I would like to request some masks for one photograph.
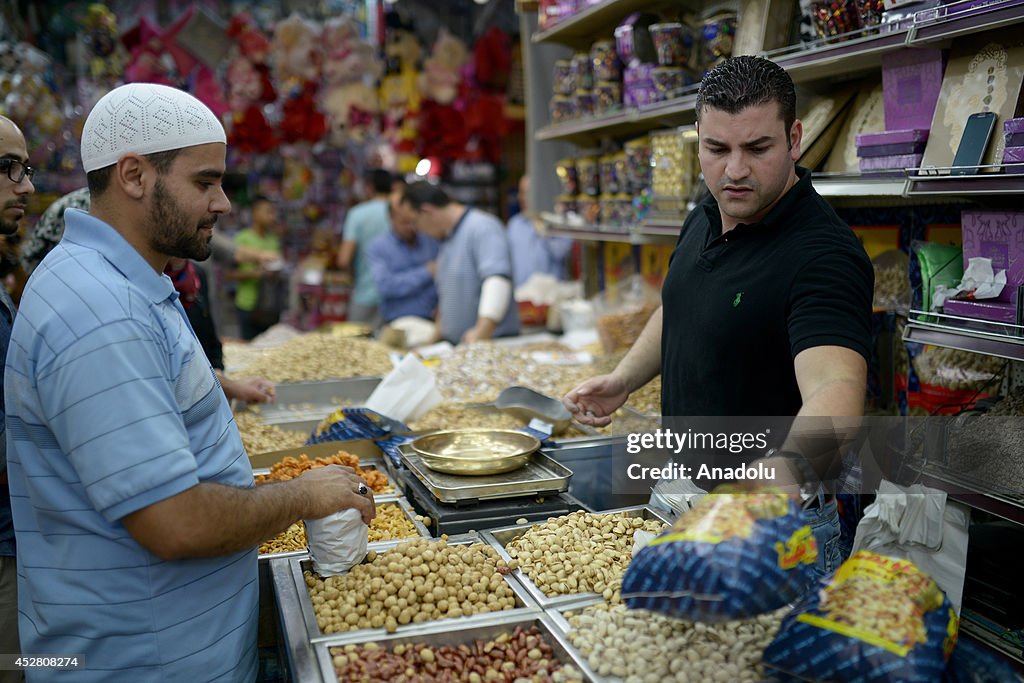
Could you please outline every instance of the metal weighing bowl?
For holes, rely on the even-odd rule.
[[[419,437],[410,444],[426,466],[439,472],[458,475],[489,475],[512,471],[525,465],[540,446],[539,440],[522,432],[510,430],[463,429],[436,432]]]

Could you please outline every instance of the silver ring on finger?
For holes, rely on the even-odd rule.
[[[360,483],[358,487],[357,491],[359,495],[364,496],[368,493],[369,489],[365,483]]]

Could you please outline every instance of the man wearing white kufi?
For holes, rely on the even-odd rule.
[[[62,681],[253,681],[256,676],[257,576],[256,545],[303,518],[319,518],[345,508],[358,508],[367,524],[375,514],[372,496],[360,494],[363,482],[346,468],[324,467],[292,481],[257,487],[232,414],[164,270],[170,257],[206,259],[216,220],[231,209],[220,183],[225,171],[226,138],[220,122],[206,106],[187,93],[157,84],[130,84],[111,91],[98,102],[85,123],[81,153],[92,199],[91,213],[68,209],[63,240],[34,270],[13,329],[6,379],[9,442],[8,467],[18,551],[21,651],[76,656],[75,669],[60,672]],[[44,679],[53,672],[28,670],[29,680]]]

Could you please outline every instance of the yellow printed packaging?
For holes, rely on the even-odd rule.
[[[769,489],[753,492],[743,492],[724,488],[705,497],[690,511],[681,516],[672,528],[641,551],[629,566],[623,580],[622,595],[628,607],[647,609],[687,620],[723,621],[750,617],[772,611],[795,601],[814,585],[817,545],[810,527],[804,523],[799,507],[784,493]]]
[[[909,561],[861,550],[842,565],[832,577],[822,582],[821,589],[810,594],[784,619],[777,636],[764,652],[764,663],[776,671],[782,679],[846,681],[897,681],[910,683],[940,680],[957,638],[958,621],[952,606],[936,583]]]

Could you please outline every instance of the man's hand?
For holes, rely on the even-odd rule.
[[[481,317],[474,326],[465,332],[461,340],[462,343],[473,343],[479,341],[491,339],[497,326],[497,322],[485,317]]]
[[[221,383],[227,397],[249,403],[264,403],[273,402],[276,397],[276,385],[263,377],[251,377],[233,380],[221,375]]]
[[[625,383],[613,374],[590,378],[566,394],[561,401],[580,423],[598,427],[606,426],[611,423],[611,414],[625,403],[629,393]]]
[[[376,515],[375,504],[372,491],[363,479],[355,474],[352,468],[336,465],[329,465],[309,470],[301,475],[297,481],[305,486],[309,510],[305,518],[319,519],[345,509],[355,509],[360,512],[364,523],[369,525]],[[360,486],[365,487],[366,494],[359,494]]]

